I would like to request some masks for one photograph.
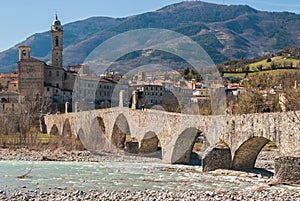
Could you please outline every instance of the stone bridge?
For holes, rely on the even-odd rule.
[[[203,134],[210,145],[215,145],[220,139],[227,144],[230,149],[231,162],[230,167],[236,169],[253,168],[257,157],[261,150],[269,141],[273,141],[279,149],[281,156],[299,156],[300,146],[300,129],[299,112],[283,113],[262,113],[232,116],[228,115],[210,116],[191,115],[154,110],[136,110],[120,107],[105,109],[45,116],[45,122],[47,129],[47,133],[65,136],[71,136],[78,137],[86,148],[93,151],[113,151],[125,149],[125,140],[129,133],[132,140],[134,139],[140,153],[148,153],[156,151],[159,143],[162,150],[162,159],[165,163],[178,164],[189,164],[192,151],[195,141],[200,132]]]

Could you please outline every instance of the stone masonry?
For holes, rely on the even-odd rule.
[[[148,150],[158,148],[155,144],[159,141],[162,151],[162,159],[165,163],[178,164],[189,164],[192,149],[199,130],[205,136],[210,145],[214,146],[220,138],[230,147],[232,159],[232,169],[248,169],[254,167],[257,156],[265,144],[271,140],[276,144],[280,151],[281,156],[295,156],[299,151],[300,133],[300,125],[295,116],[299,116],[300,112],[286,113],[265,113],[230,116],[225,115],[213,116],[209,116],[189,115],[177,113],[171,113],[155,110],[151,110],[143,111],[120,107],[106,109],[87,111],[75,113],[69,113],[58,115],[53,115],[45,116],[45,122],[47,126],[47,133],[57,132],[63,136],[65,131],[69,131],[72,135],[76,137],[81,133],[87,139],[91,139],[95,136],[102,141],[97,143],[97,140],[88,140],[89,143],[84,143],[88,149],[92,147],[97,148],[98,151],[104,150],[114,151],[118,149],[114,140],[116,132],[120,136],[129,132],[132,138],[137,140],[141,152],[147,152]],[[105,131],[102,131],[101,127],[105,127]]]

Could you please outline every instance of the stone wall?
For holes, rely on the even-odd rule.
[[[159,141],[157,137],[158,136],[154,136],[154,137],[146,139],[142,139],[141,141],[140,148],[140,153],[146,154],[148,153],[152,153],[158,150],[158,143]]]
[[[275,178],[278,182],[282,182],[295,183],[300,184],[300,157],[284,156],[286,157],[280,157],[275,159]]]
[[[230,169],[231,167],[232,160],[231,159],[231,153],[230,148],[218,147],[213,147],[206,150],[202,158],[202,162],[203,172],[214,171],[212,170],[221,169]]]

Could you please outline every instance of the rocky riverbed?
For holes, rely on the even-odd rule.
[[[12,150],[6,149],[0,149],[0,160],[12,160],[35,161],[66,161],[89,162],[128,162],[132,161],[141,162],[161,162],[161,159],[156,156],[160,153],[155,154],[156,157],[145,157],[138,155],[127,155],[123,152],[115,153],[97,153],[93,154],[88,151],[75,151],[53,150],[55,151],[45,150],[39,151],[24,149],[16,149]]]
[[[128,190],[116,191],[101,191],[103,192],[95,191],[80,191],[68,192],[64,191],[54,192],[43,192],[37,191],[19,192],[15,192],[7,194],[4,192],[0,192],[0,199],[3,200],[72,200],[97,200],[110,201],[137,200],[141,201],[145,200],[152,201],[170,201],[181,200],[185,201],[202,200],[208,201],[223,200],[237,200],[244,201],[248,200],[263,201],[269,200],[276,201],[300,201],[300,192],[298,191],[289,192],[283,191],[262,189],[258,189],[253,191],[242,191],[238,192],[222,191],[211,192],[207,191],[206,192],[186,191],[154,191],[150,190],[140,191],[132,191]]]
[[[49,192],[37,189],[32,191],[26,188],[8,191],[0,188],[0,200],[285,200],[300,200],[300,188],[295,187],[291,188],[274,188],[268,185],[268,183],[272,175],[262,174],[262,171],[255,172],[243,172],[227,170],[217,170],[208,174],[219,175],[232,176],[243,179],[245,177],[252,178],[256,178],[256,184],[249,182],[249,186],[258,185],[250,190],[242,189],[238,190],[225,190],[221,187],[213,191],[196,191],[164,190],[166,191],[143,190],[139,191],[122,189],[113,191],[97,190],[77,190],[73,191],[64,189],[52,189]],[[11,150],[5,149],[0,149],[0,160],[13,160],[36,161],[67,161],[90,162],[117,162],[160,163],[159,153],[153,154],[154,157],[144,157],[136,155],[127,155],[123,153],[104,153],[92,154],[87,151],[65,151],[61,150],[51,151],[47,150],[43,151],[35,151],[24,149]],[[266,168],[270,170],[274,170],[274,158],[279,154],[275,151],[265,151],[260,153],[256,166],[260,168]],[[178,167],[163,169],[163,171],[178,171]],[[195,169],[187,167],[179,171],[195,171]]]

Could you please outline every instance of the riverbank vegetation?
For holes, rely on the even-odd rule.
[[[57,148],[63,149],[68,151],[75,150],[84,150],[84,148],[81,142],[78,138],[66,137],[58,135],[53,135],[40,133],[35,127],[31,128],[29,132],[25,134],[24,135],[20,133],[10,134],[5,135],[3,134],[0,135],[0,147],[3,148],[17,149],[22,148],[26,148],[30,150],[46,150],[44,149],[52,150],[59,149]]]

